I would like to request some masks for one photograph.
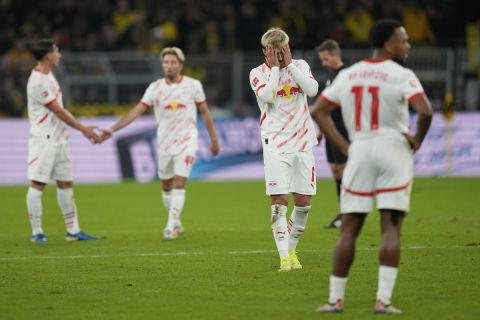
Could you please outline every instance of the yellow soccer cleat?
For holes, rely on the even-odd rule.
[[[288,257],[281,258],[280,261],[280,266],[278,270],[280,272],[287,272],[292,270],[290,259],[290,257],[286,256]]]
[[[289,249],[289,255],[291,267],[291,269],[295,270],[299,270],[303,268],[300,262],[297,257],[295,249],[291,249],[290,251]]]

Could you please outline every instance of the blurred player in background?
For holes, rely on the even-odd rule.
[[[328,39],[315,48],[323,67],[330,73],[326,84],[326,88],[330,85],[341,70],[345,68],[341,56],[341,51],[340,47],[336,41]],[[342,153],[329,139],[326,139],[325,146],[328,163],[336,182],[336,188],[338,200],[340,201],[341,193],[341,188],[343,172],[347,161],[347,156]],[[348,141],[348,134],[342,119],[341,109],[338,108],[331,113],[331,117],[338,132]],[[341,228],[341,215],[338,214],[327,227],[330,228]],[[315,109],[322,99],[318,97],[313,107]]]
[[[185,57],[181,49],[174,47],[168,47],[163,50],[160,55],[162,62],[164,77],[150,84],[139,103],[123,117],[109,130],[103,133],[102,137],[103,141],[108,138],[116,131],[128,125],[150,108],[153,108],[158,127],[157,133],[158,153],[158,175],[162,183],[162,195],[163,203],[168,213],[168,221],[163,233],[164,239],[170,240],[175,239],[184,232],[180,218],[185,200],[185,186],[195,160],[195,156],[198,146],[197,111],[199,112],[205,124],[211,140],[210,150],[213,155],[217,155],[219,151],[219,144],[213,120],[209,111],[202,85],[198,80],[182,75]]]
[[[330,291],[328,303],[318,308],[317,312],[343,312],[344,293],[349,270],[354,258],[356,239],[361,230],[368,212],[372,211],[374,200],[381,215],[381,232],[382,236],[379,257],[380,262],[375,312],[394,314],[402,312],[391,305],[391,298],[397,275],[400,255],[400,233],[403,220],[410,204],[410,196],[413,180],[413,152],[419,149],[428,131],[432,117],[431,105],[416,75],[410,70],[402,66],[407,58],[410,48],[406,31],[399,22],[389,19],[384,19],[377,22],[371,32],[371,42],[374,50],[371,58],[363,60],[340,72],[333,83],[322,92],[322,99],[313,114],[324,134],[345,154],[349,156],[343,179],[341,203],[342,223],[341,233],[335,249],[332,272],[330,278]],[[341,105],[342,113],[351,140],[351,144],[336,130],[329,114]],[[418,112],[417,130],[415,136],[409,135],[409,104]]]
[[[311,206],[311,196],[316,193],[315,163],[312,148],[318,143],[313,122],[310,116],[307,101],[307,96],[314,97],[318,92],[318,83],[312,76],[309,65],[303,60],[293,60],[290,52],[288,35],[282,30],[278,28],[271,28],[261,38],[262,50],[265,57],[265,63],[251,70],[250,75],[250,84],[256,96],[261,113],[260,125],[263,147],[266,188],[266,192],[271,198],[271,220],[273,234],[280,257],[280,266],[279,271],[288,271],[302,268],[296,253],[296,248],[299,238],[303,234]],[[294,207],[287,226],[287,217],[288,197],[289,193],[293,193]]]
[[[32,182],[27,194],[27,206],[32,229],[32,242],[40,243],[47,242],[42,226],[42,194],[45,187],[52,177],[57,183],[57,197],[58,203],[63,213],[67,231],[66,240],[95,240],[100,239],[80,231],[77,210],[73,195],[73,189],[72,166],[68,142],[67,124],[78,130],[93,143],[101,142],[100,137],[94,132],[94,128],[85,126],[78,122],[71,113],[64,109],[63,105],[61,89],[52,71],[59,63],[61,55],[53,40],[43,39],[36,42],[33,48],[33,54],[38,63],[32,71],[27,83],[28,113],[30,124],[29,147],[28,178]]]

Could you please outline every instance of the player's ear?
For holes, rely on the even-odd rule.
[[[262,47],[262,51],[265,56],[266,56],[266,47]]]

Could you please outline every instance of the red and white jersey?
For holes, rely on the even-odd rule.
[[[62,94],[60,87],[55,77],[52,72],[45,74],[36,69],[32,70],[27,85],[28,113],[30,124],[30,136],[47,139],[52,142],[59,143],[66,143],[68,139],[67,125],[50,110],[47,106],[55,100],[63,107]]]
[[[328,102],[341,106],[342,114],[351,141],[360,138],[373,137],[379,134],[400,134],[409,132],[409,119],[408,104],[411,99],[420,94],[425,94],[422,86],[413,71],[404,67],[389,59],[365,59],[341,71],[332,84],[322,92],[321,97]]]
[[[318,142],[313,123],[309,111],[307,99],[307,95],[292,75],[293,72],[302,77],[309,80],[308,87],[312,82],[316,85],[313,96],[317,93],[318,88],[318,84],[314,79],[311,73],[309,65],[303,60],[293,60],[289,66],[281,69],[277,67],[271,68],[265,63],[251,70],[249,79],[252,90],[255,92],[258,104],[261,111],[260,122],[261,135],[263,143],[267,143],[274,146],[271,150],[280,153],[289,153],[302,152],[312,149]],[[262,90],[268,91],[270,98],[265,99],[263,95]],[[271,83],[271,77],[278,77],[278,81]]]
[[[158,127],[157,131],[158,149],[159,154],[170,155],[174,155],[185,152],[195,154],[198,147],[197,112],[197,105],[206,101],[205,94],[202,85],[198,80],[182,75],[176,83],[173,83],[166,78],[160,79],[150,84],[140,102],[148,107],[153,107],[156,120]]]

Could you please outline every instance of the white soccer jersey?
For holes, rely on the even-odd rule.
[[[365,59],[339,72],[334,82],[323,91],[321,97],[327,101],[341,106],[342,114],[351,141],[361,137],[369,137],[377,134],[400,133],[408,133],[409,127],[408,102],[417,95],[424,94],[423,88],[413,71],[404,67],[389,59]]]
[[[301,73],[301,77],[306,77],[309,81],[305,82],[303,88],[308,87],[311,92],[308,94],[313,97],[317,92],[318,86],[311,73],[309,65],[303,60],[293,60],[291,64],[287,67],[280,69],[276,67],[271,68],[265,64],[263,64],[251,70],[250,75],[250,82],[252,89],[256,95],[258,104],[261,111],[260,126],[263,143],[268,143],[276,147],[271,150],[280,153],[289,153],[302,152],[310,149],[318,143],[316,136],[315,129],[309,112],[307,100],[307,95],[301,88],[301,84],[294,80],[293,72]],[[270,102],[262,97],[262,90],[272,90]],[[272,88],[269,87],[269,81],[270,77],[278,77],[278,83],[274,83]],[[316,85],[312,87],[312,82]]]
[[[36,69],[33,69],[27,84],[28,114],[30,122],[30,136],[46,139],[56,143],[66,143],[68,139],[67,125],[52,112],[47,106],[55,100],[63,107],[62,94],[60,87],[55,77],[52,72],[45,74]]]
[[[198,147],[197,112],[197,104],[204,102],[206,100],[202,85],[198,80],[185,76],[181,76],[177,83],[171,83],[168,79],[164,78],[158,80],[150,84],[140,102],[149,107],[153,107],[158,128],[157,130],[158,148],[159,154],[170,155],[174,155],[185,152],[194,155]]]

